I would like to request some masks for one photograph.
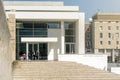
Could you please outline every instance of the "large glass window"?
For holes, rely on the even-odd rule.
[[[21,43],[21,37],[47,37],[48,35],[48,29],[50,28],[55,29],[59,29],[60,27],[60,23],[58,22],[39,22],[25,21],[20,21],[16,22],[16,50],[17,54],[16,58],[17,56],[17,60],[20,54],[25,52],[26,51],[25,47],[26,49],[25,43]]]
[[[75,37],[76,39],[75,34],[75,23],[73,22],[66,22],[64,23],[65,29],[65,46],[66,50],[65,48],[66,52],[65,50],[66,54],[74,54],[75,52]]]
[[[42,29],[41,28],[43,29],[47,29],[47,23],[45,23],[35,22],[33,26],[34,26],[34,28],[40,29],[38,28]]]
[[[75,52],[75,44],[70,43],[72,44],[68,43],[68,45],[66,42],[66,53],[69,54],[69,53],[74,54]]]
[[[61,28],[60,27],[60,23],[58,22],[49,22],[47,23],[48,27],[48,28],[57,29]]]

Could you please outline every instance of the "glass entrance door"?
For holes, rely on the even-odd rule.
[[[39,53],[39,59],[42,60],[47,60],[47,43],[40,43],[39,46],[39,51],[40,55]]]
[[[47,58],[47,43],[32,43],[28,45],[28,50],[29,48],[28,53],[28,58],[31,60],[46,60]]]

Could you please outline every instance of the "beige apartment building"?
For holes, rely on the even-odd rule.
[[[93,19],[91,23],[92,27],[92,47],[95,54],[101,53],[103,54],[107,54],[108,56],[108,60],[109,62],[113,62],[118,61],[119,57],[117,56],[120,56],[120,14],[114,13],[99,13],[95,14],[92,18]]]

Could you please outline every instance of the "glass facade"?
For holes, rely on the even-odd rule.
[[[52,28],[53,29],[60,29],[60,23],[58,22],[31,22],[23,21],[25,22],[21,21],[17,21],[16,24],[16,53],[17,53],[16,57],[17,59],[21,56],[19,55],[26,52],[26,43],[21,43],[21,37],[48,37],[48,29]]]
[[[19,21],[17,22],[16,23],[16,51],[17,53],[16,58],[19,59],[19,58],[22,53],[26,53],[26,43],[22,43],[21,41],[21,37],[48,37],[48,29],[60,29],[60,22],[31,22],[23,21],[25,22]],[[76,36],[75,31],[76,27],[75,22],[64,22],[64,26],[65,38],[65,53],[68,54],[75,54],[75,50]],[[36,49],[38,49],[38,48],[36,48],[35,47],[36,46],[32,46],[32,48],[31,45],[38,45],[38,47],[42,46],[40,45],[46,45],[46,47],[44,48],[48,48],[47,47],[47,43],[29,43],[29,48],[30,48],[29,51],[30,53],[38,50],[34,50]],[[47,55],[46,52],[47,54],[47,49],[44,49],[45,51],[39,51],[39,52],[43,53],[42,52],[46,53],[44,54]],[[41,49],[40,47],[39,50],[41,50]],[[34,47],[35,49],[34,48],[33,50]]]
[[[65,53],[68,54],[75,54],[75,37],[76,39],[75,34],[75,23],[73,22],[66,22],[64,23],[65,31]]]

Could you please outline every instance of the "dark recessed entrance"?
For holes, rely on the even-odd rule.
[[[47,60],[47,43],[29,43],[28,46],[28,59],[31,60]]]

